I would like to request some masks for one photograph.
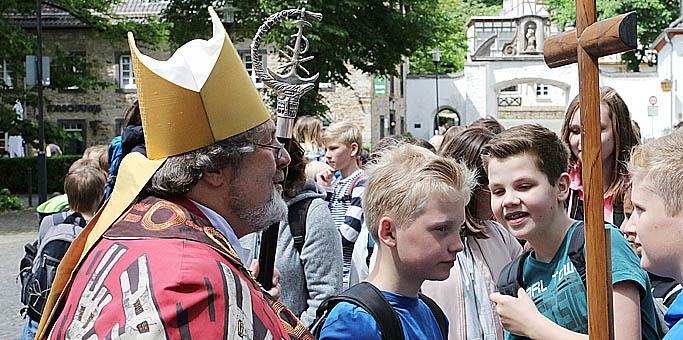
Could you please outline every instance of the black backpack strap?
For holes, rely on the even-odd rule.
[[[312,197],[303,199],[289,206],[288,211],[288,223],[293,239],[294,247],[300,255],[305,242],[306,228],[306,219],[309,208],[314,198]]]
[[[80,213],[76,212],[72,214],[65,217],[62,223],[67,224],[71,224],[79,226],[83,229],[87,224],[87,223],[85,219]]]
[[[429,308],[434,316],[436,320],[444,340],[447,340],[448,338],[447,318],[442,310],[434,300],[425,295],[420,293],[418,296]]]
[[[373,285],[367,282],[362,282],[351,287],[338,295],[329,298],[320,305],[316,312],[316,321],[314,322],[312,330],[315,336],[319,336],[324,320],[331,310],[340,302],[347,302],[362,308],[372,316],[376,322],[382,335],[382,339],[389,340],[400,340],[404,338],[402,325],[398,316],[380,291]]]
[[[501,271],[496,285],[499,293],[506,295],[517,297],[517,292],[520,287],[523,287],[523,271],[525,260],[532,253],[527,251],[521,254],[505,266]]]
[[[579,274],[584,285],[584,288],[586,285],[586,269],[585,254],[584,250],[585,246],[585,225],[583,221],[580,221],[576,227],[575,227],[569,243],[567,254],[578,273]]]

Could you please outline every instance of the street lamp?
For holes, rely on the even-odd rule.
[[[221,10],[223,15],[223,19],[222,21],[228,30],[234,25],[235,19],[235,13],[239,11],[239,8],[234,6],[233,5],[232,1],[227,1],[224,6]]]
[[[435,66],[435,76],[436,84],[435,88],[436,98],[436,112],[434,120],[434,128],[435,134],[438,134],[439,120],[439,73],[438,68],[440,61],[440,49],[436,49],[432,51],[432,60]]]
[[[395,113],[396,111],[395,106],[395,102],[393,98],[389,98],[389,135],[395,135],[396,133],[396,122]]]

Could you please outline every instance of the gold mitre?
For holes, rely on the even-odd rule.
[[[132,33],[127,33],[134,69],[148,159],[154,160],[191,151],[244,132],[261,124],[271,118],[269,114],[220,20],[213,9],[209,7],[213,28],[213,37],[208,40],[193,40],[180,47],[167,61],[160,61],[144,55],[137,48]]]

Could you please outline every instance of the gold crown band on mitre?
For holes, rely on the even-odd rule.
[[[144,55],[138,49],[131,32],[128,36],[136,82],[148,159],[160,159],[194,150],[247,131],[270,119],[270,115],[243,64],[220,20],[213,9],[208,7],[213,26],[213,37],[209,40],[192,40],[181,47],[167,61],[159,61]]]

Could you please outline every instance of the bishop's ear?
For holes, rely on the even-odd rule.
[[[378,238],[380,242],[390,247],[396,247],[396,232],[395,223],[391,217],[385,216],[380,219],[378,229]]]

